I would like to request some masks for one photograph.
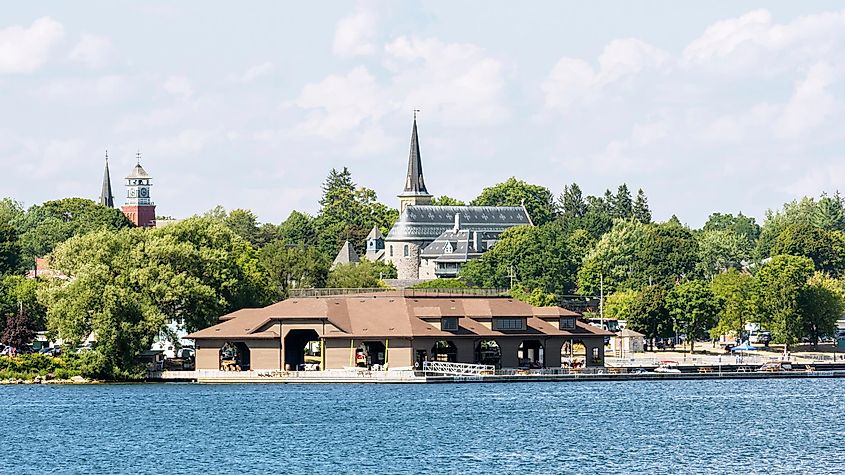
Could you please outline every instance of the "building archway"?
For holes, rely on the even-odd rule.
[[[355,356],[355,365],[359,367],[365,367],[369,368],[375,365],[383,366],[387,363],[386,347],[383,341],[365,341],[358,345]]]
[[[313,369],[312,365],[316,364],[318,369],[321,362],[321,356],[320,339],[318,333],[312,329],[295,329],[288,332],[284,339],[284,353],[285,369],[290,370],[298,370]]]
[[[219,369],[223,371],[247,371],[250,367],[250,350],[244,342],[226,342],[221,348],[219,352]]]
[[[540,369],[544,367],[544,349],[540,340],[523,340],[519,346],[517,352],[517,356],[520,368]]]
[[[580,339],[573,340],[567,340],[562,343],[560,352],[561,358],[561,367],[566,368],[575,369],[584,368],[586,364],[586,347]]]
[[[432,360],[436,361],[453,363],[457,362],[457,347],[452,341],[444,340],[438,340],[431,349]]]
[[[490,339],[479,341],[475,348],[475,363],[478,364],[492,365],[497,368],[501,368],[501,350],[498,344],[495,340]]]

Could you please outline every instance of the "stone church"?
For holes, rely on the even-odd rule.
[[[367,238],[365,258],[393,263],[397,269],[399,280],[425,280],[440,278],[456,277],[462,265],[468,261],[478,257],[494,245],[502,232],[511,227],[522,225],[532,225],[531,219],[524,206],[432,206],[433,195],[429,193],[424,181],[417,127],[415,117],[411,137],[407,173],[403,192],[397,196],[400,201],[399,218],[385,237],[375,228]]]

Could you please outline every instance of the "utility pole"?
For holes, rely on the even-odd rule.
[[[509,266],[509,272],[507,277],[511,278],[510,279],[510,289],[512,290],[514,285],[514,281],[516,277],[515,270],[514,272],[514,268],[511,264],[511,266]]]
[[[603,310],[603,274],[604,273],[600,274],[600,309],[599,307],[600,313],[600,317],[601,329],[605,329]]]

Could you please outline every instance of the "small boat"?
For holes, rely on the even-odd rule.
[[[678,367],[678,362],[670,360],[663,360],[665,361],[660,361],[657,367],[654,371],[656,373],[682,373]]]

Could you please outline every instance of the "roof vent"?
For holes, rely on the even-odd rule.
[[[454,222],[454,231],[456,232],[460,230],[461,228],[461,217],[460,213],[455,213]]]

